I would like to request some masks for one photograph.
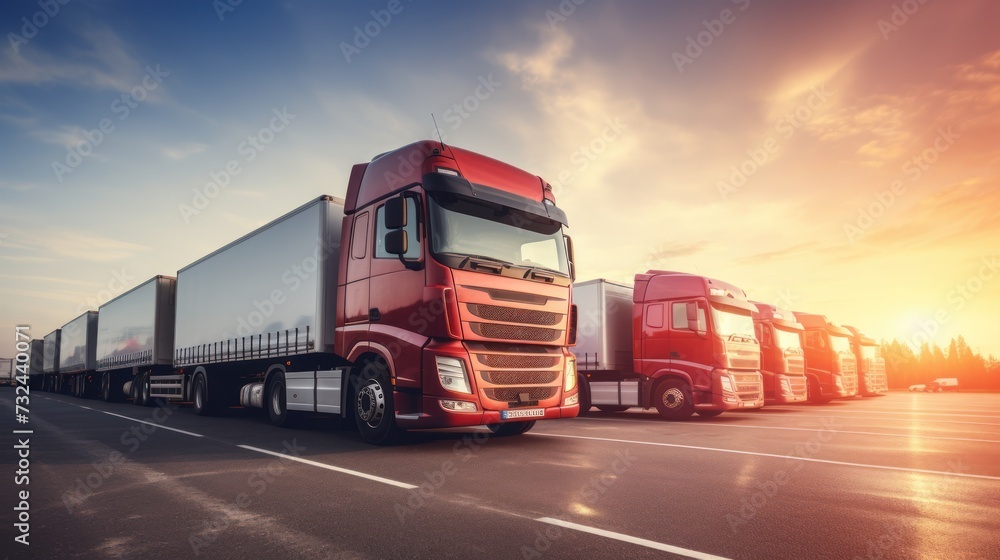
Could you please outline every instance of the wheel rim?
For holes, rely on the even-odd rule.
[[[357,400],[357,413],[359,418],[370,428],[377,428],[381,422],[385,412],[386,405],[384,392],[380,384],[376,380],[372,380],[359,390]]]
[[[682,408],[685,402],[685,397],[683,392],[679,388],[671,387],[664,392],[661,400],[663,404],[667,409],[674,410]]]
[[[284,407],[281,399],[283,386],[278,383],[272,391],[272,399],[271,397],[272,410],[275,416],[281,416],[283,412]]]

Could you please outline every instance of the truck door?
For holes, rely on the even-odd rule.
[[[375,208],[373,252],[371,262],[371,278],[369,304],[370,338],[372,344],[381,347],[383,353],[389,353],[394,367],[393,371],[398,385],[420,387],[421,352],[429,333],[419,331],[427,322],[421,319],[429,313],[440,312],[440,302],[424,302],[425,274],[422,266],[407,267],[398,255],[389,253],[385,247],[386,236],[390,231],[386,224],[385,202]],[[411,193],[407,197],[406,225],[401,229],[406,232],[407,244],[406,253],[402,256],[407,262],[420,262],[424,254],[425,221],[422,200]]]
[[[707,311],[704,303],[696,301],[671,302],[671,314],[669,353],[670,363],[673,368],[685,372],[691,377],[693,388],[701,390],[711,390],[711,375],[714,368],[711,352],[711,340],[712,334],[708,332]]]

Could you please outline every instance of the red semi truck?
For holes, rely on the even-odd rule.
[[[324,195],[178,271],[176,282],[161,277],[101,308],[116,324],[102,331],[101,391],[108,399],[129,395],[135,404],[149,404],[157,399],[192,401],[196,413],[206,415],[233,404],[265,408],[273,424],[284,425],[298,412],[331,413],[354,419],[365,441],[383,444],[407,429],[487,425],[495,434],[512,435],[528,431],[537,419],[569,418],[578,415],[576,366],[568,347],[574,342],[575,321],[570,298],[573,269],[572,242],[564,233],[567,217],[557,206],[551,186],[539,177],[480,154],[424,140],[381,155],[352,169],[345,200]],[[169,340],[172,363],[162,353]]]
[[[854,327],[845,325],[846,329],[851,332],[851,344],[858,366],[859,393],[864,396],[874,396],[887,394],[888,390],[885,360],[877,355],[878,343]]]
[[[850,342],[851,332],[843,327],[829,321],[825,316],[794,311],[794,317],[805,327],[802,337],[805,354],[809,401],[813,403],[825,403],[836,398],[846,398],[855,396],[858,392],[857,364]]]
[[[808,385],[806,375],[804,352],[801,343],[801,334],[804,329],[791,312],[766,303],[752,302],[756,307],[753,316],[756,335],[761,347],[761,371],[764,385],[765,405],[803,403],[808,399]]]
[[[755,336],[751,314],[756,308],[748,302],[744,290],[719,280],[684,273],[652,270],[635,276],[634,288],[600,279],[574,284],[574,299],[580,318],[578,345],[575,350],[580,366],[581,411],[596,405],[601,411],[614,412],[637,406],[647,409],[654,407],[667,419],[685,419],[695,412],[703,416],[715,416],[727,410],[763,407],[764,394],[760,368],[760,349]]]

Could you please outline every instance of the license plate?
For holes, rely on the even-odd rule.
[[[545,412],[544,409],[539,408],[537,409],[523,409],[505,410],[501,411],[501,418],[504,419],[529,418],[536,417],[544,417]]]

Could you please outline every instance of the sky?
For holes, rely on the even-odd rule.
[[[755,299],[857,326],[873,337],[942,344],[961,333],[975,351],[1000,355],[1000,141],[1000,4],[984,0],[811,2],[748,0],[633,2],[562,0],[483,3],[380,0],[365,2],[151,2],[45,0],[3,3],[0,15],[0,277],[0,356],[14,355],[14,325],[27,325],[36,339],[157,274],[174,275],[178,269],[320,194],[344,196],[351,165],[410,142],[435,136],[432,112],[446,142],[495,157],[541,176],[553,184],[575,240],[578,280],[602,277],[627,283],[646,269],[687,271],[735,283]]]

